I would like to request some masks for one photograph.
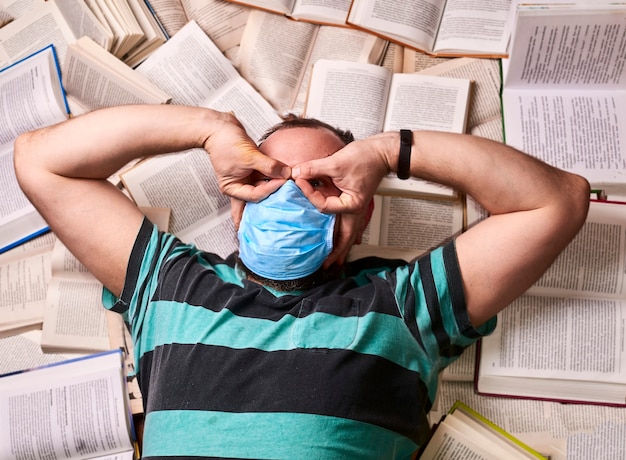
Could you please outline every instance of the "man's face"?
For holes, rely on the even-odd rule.
[[[291,167],[308,160],[320,159],[329,156],[344,147],[344,143],[336,134],[326,129],[318,128],[294,127],[279,130],[268,137],[260,147],[261,152]],[[307,290],[313,286],[324,282],[336,276],[334,271],[320,270],[308,276],[294,280],[275,280],[270,277],[263,279],[263,284],[281,291],[294,291]],[[326,196],[339,196],[341,192],[334,185],[329,177],[320,177],[309,181],[316,190]],[[251,176],[252,185],[269,179],[257,173]]]
[[[335,134],[327,129],[315,128],[295,127],[282,129],[269,136],[258,149],[266,155],[292,167],[305,161],[327,157],[344,147],[343,141]],[[334,185],[328,177],[321,177],[310,181],[315,188],[326,196],[339,196],[341,192]],[[266,179],[260,175],[253,175],[251,179],[253,184]]]

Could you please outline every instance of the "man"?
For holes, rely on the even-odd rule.
[[[426,418],[436,391],[437,374],[475,340],[494,329],[496,314],[537,280],[583,225],[588,207],[589,185],[583,178],[555,169],[504,145],[476,137],[424,131],[404,133],[390,132],[346,144],[342,133],[322,125],[284,127],[271,133],[258,150],[233,116],[201,108],[177,106],[127,106],[102,110],[21,136],[15,144],[15,167],[21,186],[61,240],[106,287],[105,304],[130,320],[146,409],[144,457],[323,458],[410,458],[429,433]],[[233,207],[239,229],[241,262],[205,253],[157,231],[106,178],[134,158],[203,146],[210,156],[223,192],[247,204]],[[473,196],[491,216],[413,264],[368,260],[364,266],[343,265],[351,245],[359,239],[366,222],[369,203],[382,177],[392,171],[439,182]],[[317,273],[340,266],[334,279],[320,279]],[[289,286],[291,268],[305,284]],[[334,248],[327,244],[329,230],[334,233]],[[268,288],[263,282],[279,281]]]

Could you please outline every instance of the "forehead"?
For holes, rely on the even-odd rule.
[[[298,127],[280,129],[269,136],[260,146],[260,150],[265,154],[290,166],[306,161],[325,157],[331,155],[344,146],[343,141],[333,132],[324,128]]]

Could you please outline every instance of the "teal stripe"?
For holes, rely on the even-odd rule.
[[[396,269],[396,278],[395,295],[400,313],[404,318],[405,314],[405,307],[407,294],[407,290],[412,284],[409,278],[410,273],[409,266],[404,266]]]
[[[170,234],[164,233],[160,234],[156,225],[153,225],[153,230],[140,268],[135,290],[131,299],[129,310],[129,317],[131,321],[132,335],[134,347],[134,356],[135,362],[139,363],[139,359],[145,352],[145,345],[142,340],[143,336],[140,331],[143,329],[146,315],[146,310],[144,306],[152,297],[158,285],[158,274],[169,250],[176,240],[175,236]],[[152,262],[156,259],[156,263]]]
[[[151,304],[145,319],[145,328],[152,333],[143,337],[142,348],[144,353],[162,345],[174,343],[193,344],[200,343],[208,345],[223,346],[237,349],[254,348],[268,352],[301,348],[332,348],[347,349],[360,353],[380,356],[412,371],[421,372],[431,366],[400,317],[371,312],[361,317],[340,317],[318,312],[299,319],[287,314],[278,321],[238,316],[226,309],[216,312],[207,309],[169,301],[159,301]],[[377,331],[385,331],[384,335]]]
[[[146,457],[167,456],[211,456],[215,457],[302,459],[310,458],[335,460],[339,458],[386,459],[408,459],[418,446],[406,437],[374,425],[340,418],[308,414],[268,413],[235,413],[192,411],[161,411],[148,413],[145,422],[142,456]]]

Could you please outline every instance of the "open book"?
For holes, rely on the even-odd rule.
[[[237,116],[251,138],[256,142],[267,129],[281,121],[275,110],[240,74],[195,21],[191,21],[135,69],[158,87],[172,96],[172,103],[206,107],[221,111],[231,111]],[[157,204],[149,206],[168,207]]]
[[[419,2],[404,0],[353,0],[347,22],[350,25],[378,35],[393,42],[434,55],[489,57],[505,56],[511,32],[512,11],[517,2],[512,0],[482,0],[478,2],[469,2],[465,0],[427,0]]]
[[[45,352],[64,353],[90,353],[108,350],[118,344],[112,340],[111,333],[117,314],[106,310],[102,304],[102,284],[87,269],[58,239],[54,245],[50,259],[50,279],[47,285],[43,316],[41,347]],[[142,212],[164,232],[168,229],[170,209],[158,208],[141,208]]]
[[[171,102],[171,97],[140,73],[133,69],[89,38],[84,36],[68,46],[65,61],[62,67],[63,85],[67,93],[67,98],[73,114],[77,115],[101,108],[118,105],[133,104],[161,104]]]
[[[194,20],[211,39],[219,49],[227,54],[239,45],[248,16],[249,9],[241,6],[229,3],[223,0],[143,0],[165,30],[168,36],[172,37],[190,21]]]
[[[34,1],[26,13],[21,15],[13,21],[0,29],[0,65],[6,65],[14,62],[52,43],[55,48],[60,65],[64,62],[67,46],[78,38],[84,36],[88,36],[105,49],[109,49],[112,45],[113,37],[99,22],[83,0],[51,0],[43,1]]]
[[[69,110],[62,85],[60,71],[54,47],[50,45],[45,48],[14,64],[0,71],[0,91],[4,96],[3,104],[0,108],[0,166],[0,181],[3,185],[3,204],[0,208],[0,253],[42,233],[47,230],[47,224],[22,192],[17,181],[13,165],[13,143],[20,134],[41,127],[55,124],[68,118]]]
[[[232,2],[268,11],[274,13],[282,14],[292,19],[314,23],[341,26],[345,26],[348,13],[350,6],[350,0],[247,0],[228,0]]]
[[[171,213],[169,231],[185,242],[194,244],[199,248],[226,257],[237,249],[237,238],[230,212],[230,199],[221,193],[209,158],[206,152],[200,149],[194,149],[187,152],[152,158],[121,174],[122,183],[138,206],[153,206],[170,207]]]
[[[132,67],[137,65],[166,41],[167,36],[156,19],[155,19],[147,5],[143,0],[87,0],[86,3],[104,28],[112,34],[113,38],[112,46],[108,50],[117,57]]]
[[[626,203],[592,201],[587,221],[577,236],[559,256],[547,272],[524,294],[499,314],[497,327],[492,335],[480,340],[476,377],[476,390],[482,394],[626,406],[626,352],[624,348],[626,313]]]
[[[43,311],[42,340],[41,345],[43,351],[58,353],[66,352],[83,353],[103,351],[111,349],[111,345],[109,339],[106,312],[102,305],[102,285],[67,249],[58,239],[54,246],[50,261],[51,278],[46,290],[46,299]]]
[[[381,62],[388,42],[362,31],[346,28],[293,21],[283,16],[256,10],[251,12],[243,34],[236,62],[236,66],[244,78],[248,81],[281,113],[301,113],[305,102],[312,65],[320,59],[342,60],[377,64]]]
[[[473,92],[467,129],[468,133],[500,142],[503,142],[501,106],[501,72],[499,60],[495,59],[475,58],[453,58],[419,71],[422,75],[433,75],[454,78],[463,78],[473,80]],[[412,53],[405,51],[405,55],[411,55]]]
[[[358,140],[384,131],[404,129],[418,129],[465,133],[469,114],[472,83],[468,79],[412,74],[394,74],[386,68],[371,64],[323,59],[314,64],[305,111],[306,116],[316,118],[344,129],[350,129]],[[378,193],[407,194],[455,199],[458,195],[451,188],[417,179],[400,180],[390,175],[381,182]]]
[[[11,335],[27,330],[41,327],[43,315],[47,285],[51,277],[51,253],[47,251],[40,254],[36,254],[6,262],[0,264],[0,337]]]
[[[501,428],[462,402],[458,400],[435,427],[429,440],[418,456],[422,460],[480,459],[484,460],[549,459]]]
[[[518,7],[515,29],[503,84],[502,102],[506,142],[555,166],[584,176],[595,186],[624,184],[626,180],[626,73],[624,46],[626,38],[626,5],[549,5],[534,6],[525,5]]]
[[[432,249],[442,244],[447,240],[459,234],[463,231],[464,206],[462,200],[432,200],[415,197],[392,196],[386,195],[375,195],[375,206],[367,229],[363,236],[363,243],[384,248],[411,249],[422,253]]]
[[[0,377],[0,457],[4,459],[18,459],[30,457],[34,451],[39,454],[38,458],[74,459],[109,459],[114,458],[128,460],[136,458],[132,420],[130,416],[121,351],[115,350],[108,352],[65,361]]]
[[[497,398],[475,394],[472,381],[447,381],[440,382],[435,406],[428,415],[434,424],[460,400],[503,429],[537,451],[553,460],[622,459],[626,435],[626,418],[624,414],[625,408],[602,405],[580,404],[563,404],[558,402],[515,398]],[[465,460],[469,457],[460,457]]]

